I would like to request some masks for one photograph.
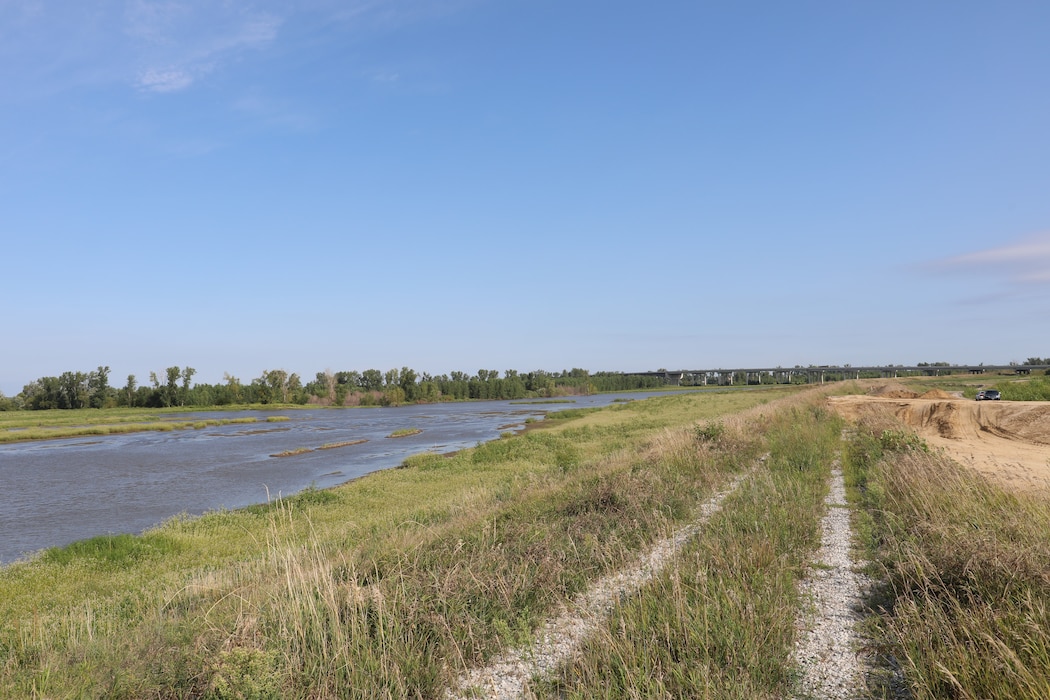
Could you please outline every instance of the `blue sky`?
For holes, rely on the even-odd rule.
[[[3,283],[0,391],[11,396],[35,378],[109,365],[115,386],[173,365],[196,367],[196,381],[215,383],[227,372],[246,382],[275,367],[312,379],[315,372],[408,366],[420,372],[588,368],[593,371],[823,364],[1000,363],[1050,355],[1050,7],[1044,2],[556,2],[544,0],[305,0],[294,2],[0,0],[0,267]]]

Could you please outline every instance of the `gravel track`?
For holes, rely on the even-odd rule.
[[[746,477],[742,475],[732,480],[726,488],[718,492],[702,505],[695,521],[677,531],[671,536],[658,542],[629,568],[602,578],[542,627],[529,647],[513,649],[499,657],[491,665],[469,672],[447,695],[448,700],[485,698],[491,700],[515,700],[523,697],[531,678],[550,676],[559,664],[571,658],[582,641],[595,631],[616,604],[623,598],[634,593],[661,572],[670,561],[678,549],[697,533],[713,514],[720,510],[722,502]]]
[[[865,589],[870,583],[869,579],[857,571],[857,564],[852,557],[850,513],[841,469],[837,463],[833,466],[829,492],[825,500],[828,511],[822,522],[822,543],[810,574],[801,585],[801,592],[811,605],[798,619],[799,641],[796,650],[796,659],[802,671],[801,685],[803,697],[818,700],[838,700],[865,696],[864,676],[868,661],[861,658],[862,639],[855,626],[861,618]]]

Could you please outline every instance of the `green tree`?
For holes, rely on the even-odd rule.
[[[243,388],[239,379],[225,371],[224,376],[225,385],[220,392],[217,392],[217,401],[222,405],[243,403]]]
[[[180,405],[185,405],[189,402],[190,392],[190,385],[192,378],[196,373],[196,369],[186,366],[181,373],[182,383],[180,397]]]
[[[354,371],[342,371],[335,374],[336,383],[340,385],[347,385],[352,389],[356,389],[363,386],[361,373]]]
[[[288,376],[284,386],[283,399],[286,403],[304,404],[307,400],[307,396],[302,383],[301,379],[297,373],[291,373]]]
[[[274,370],[264,371],[262,378],[265,385],[269,390],[270,401],[274,401],[278,399],[282,402],[287,403],[287,389],[288,373],[284,370],[278,369]]]
[[[402,391],[406,401],[414,401],[417,397],[417,376],[415,371],[407,367],[403,367],[400,372],[399,385]]]
[[[367,391],[381,391],[383,384],[383,375],[378,369],[369,369],[361,372],[361,388]]]
[[[61,389],[59,408],[76,409],[85,408],[88,404],[89,392],[87,383],[88,377],[85,373],[66,371],[59,378]]]
[[[177,366],[173,366],[166,369],[166,374],[167,382],[162,393],[162,401],[163,405],[168,407],[176,405],[178,398],[178,382],[182,374],[181,369]]]
[[[264,371],[262,375],[252,381],[250,387],[254,395],[253,398],[254,402],[265,404],[271,403],[274,399],[274,395],[273,390],[268,381],[268,371]]]
[[[124,400],[126,401],[126,405],[130,407],[135,405],[135,398],[137,385],[136,379],[134,374],[129,374],[127,377],[127,381],[123,391]]]
[[[322,373],[317,373],[317,377],[318,383],[322,386],[324,393],[323,398],[327,399],[330,403],[334,403],[336,398],[336,393],[337,379],[335,374],[330,370],[326,370]]]
[[[108,366],[100,366],[93,372],[89,373],[88,378],[89,405],[93,408],[104,408],[110,396],[110,388],[108,384],[110,369]]]

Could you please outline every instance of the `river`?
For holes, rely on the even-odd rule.
[[[150,431],[100,437],[63,439],[0,445],[0,565],[42,549],[104,534],[138,533],[176,515],[237,508],[296,493],[308,487],[328,488],[371,472],[399,465],[408,455],[428,451],[447,453],[497,438],[502,432],[524,428],[527,418],[537,419],[552,411],[608,405],[616,400],[649,398],[660,391],[573,397],[572,403],[488,401],[432,404],[384,408],[310,409],[179,414],[178,421],[254,417],[258,422],[164,432]],[[402,429],[420,429],[417,435],[392,439],[387,436]],[[366,442],[333,449],[316,450],[319,446],[361,440]],[[312,450],[286,458],[272,455],[306,448]],[[267,423],[271,415],[288,419]]]

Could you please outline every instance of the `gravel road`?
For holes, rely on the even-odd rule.
[[[809,604],[796,622],[800,632],[795,656],[802,671],[803,697],[819,700],[839,700],[863,696],[864,666],[860,653],[863,642],[856,627],[862,616],[864,589],[869,583],[867,577],[857,571],[857,565],[852,556],[852,533],[843,475],[837,463],[833,468],[829,491],[825,501],[828,511],[822,522],[822,543],[813,566],[801,587],[802,596]]]

